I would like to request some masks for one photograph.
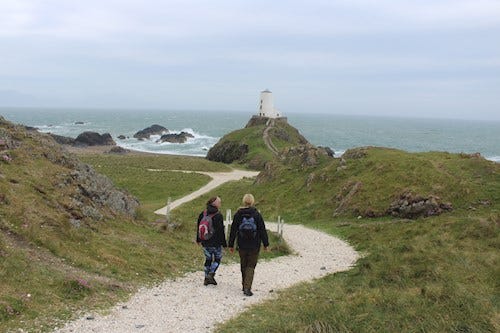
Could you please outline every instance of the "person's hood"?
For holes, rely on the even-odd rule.
[[[207,214],[214,214],[218,212],[218,209],[214,206],[209,204],[208,206],[207,204]]]
[[[245,207],[247,208],[242,208],[239,210],[240,214],[244,215],[249,214],[247,215],[252,215],[257,211],[255,207]]]

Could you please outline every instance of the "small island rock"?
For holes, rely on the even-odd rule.
[[[155,124],[153,125],[135,133],[133,137],[140,140],[149,139],[151,135],[161,135],[169,132],[168,129],[160,125]]]

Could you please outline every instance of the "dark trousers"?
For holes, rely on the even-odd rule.
[[[254,271],[258,260],[259,253],[259,249],[239,249],[240,262],[242,277],[242,283],[243,289],[251,289],[254,275]]]

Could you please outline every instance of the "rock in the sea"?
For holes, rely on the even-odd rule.
[[[451,203],[442,203],[439,197],[431,195],[427,197],[424,197],[420,195],[416,195],[410,192],[402,193],[399,198],[392,203],[387,211],[387,214],[397,217],[409,218],[411,219],[421,217],[426,217],[435,215],[439,215],[444,212],[453,210]]]
[[[191,138],[195,137],[191,134],[186,132],[182,132],[180,133],[176,133],[166,134],[162,135],[160,139],[156,142],[162,142],[181,143],[185,143],[187,140],[187,138]]]
[[[133,137],[140,140],[149,139],[151,135],[161,135],[169,132],[168,129],[160,125],[156,124],[139,131],[133,135]]]
[[[92,132],[88,131],[80,134],[75,140],[75,145],[91,146],[102,145],[116,145],[115,141],[114,141],[109,133],[100,134],[96,132]]]
[[[125,140],[127,137],[123,135],[119,135],[117,138],[121,140]]]
[[[248,153],[249,149],[248,145],[237,142],[231,141],[223,141],[225,142],[220,142],[215,145],[208,151],[206,159],[213,161],[227,163],[232,163],[233,161],[241,159]]]

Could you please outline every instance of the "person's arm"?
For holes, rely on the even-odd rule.
[[[198,232],[199,224],[203,216],[203,213],[201,213],[198,218],[196,228],[196,242],[197,244],[201,244],[201,238],[200,240]]]
[[[269,240],[266,228],[265,223],[261,214],[259,212],[258,215],[258,221],[260,225],[259,231],[259,235],[262,241],[264,247],[267,251],[267,249],[269,245]]]
[[[225,248],[227,247],[226,237],[225,232],[224,223],[222,214],[218,213],[216,216],[217,221],[216,222],[219,227],[218,233],[220,234],[218,236],[222,243],[221,245]]]
[[[233,220],[231,226],[229,241],[228,247],[229,247],[231,252],[235,251],[234,250],[234,244],[236,239],[237,233],[237,222],[239,218],[239,217],[238,213],[236,213],[233,218]]]

